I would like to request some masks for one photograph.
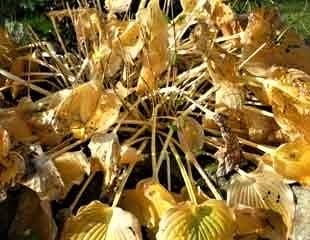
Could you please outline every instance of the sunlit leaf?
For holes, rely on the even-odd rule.
[[[141,155],[135,148],[126,146],[127,145],[123,145],[121,148],[120,157],[120,163],[123,164],[131,164],[141,160]]]
[[[195,120],[194,118],[187,116],[185,117],[180,117],[178,120],[178,137],[181,145],[184,149],[186,151],[197,153],[203,148],[204,142],[204,131],[200,123]]]
[[[287,135],[289,139],[293,140],[299,137],[303,137],[309,141],[310,140],[310,136],[309,132],[310,128],[310,105],[301,103],[300,101],[289,96],[284,93],[280,90],[273,87],[268,93],[270,97],[272,107],[276,122],[280,127],[282,132]]]
[[[37,158],[32,159],[33,168],[30,173],[21,183],[31,189],[38,194],[41,200],[52,200],[59,199],[62,195],[64,187],[64,183],[59,173],[52,160],[47,156],[43,152]]]
[[[310,47],[305,43],[303,38],[296,33],[293,29],[286,26],[282,23],[278,9],[272,8],[260,8],[252,12],[248,17],[249,21],[242,37],[243,48],[242,49],[242,56],[244,60],[253,54],[260,47],[264,44],[264,47],[252,57],[245,66],[247,70],[256,75],[264,75],[270,66],[274,65],[292,68],[297,68],[310,74],[310,62],[305,60],[308,59],[310,54]],[[269,24],[271,22],[274,24]]]
[[[169,59],[168,52],[168,25],[164,15],[160,8],[158,0],[151,0],[148,5],[146,9],[144,9],[139,13],[138,18],[144,33],[147,40],[146,48],[144,52],[142,57],[143,65],[141,71],[140,76],[138,80],[137,91],[141,93],[145,93],[156,89],[158,85],[157,81],[159,76],[166,68]]]
[[[61,237],[62,240],[100,240],[104,239],[109,240],[142,240],[142,237],[139,223],[135,216],[128,212],[116,207],[111,207],[98,201],[94,201],[86,206],[80,208],[76,215],[68,219],[65,224]]]
[[[132,0],[108,0],[104,2],[106,6],[109,11],[114,13],[115,12],[124,12],[128,11],[129,8]]]
[[[103,170],[105,174],[105,179],[104,181],[106,185],[110,186],[114,180],[117,175],[118,167],[119,167],[120,155],[121,146],[120,146],[117,135],[113,133],[109,133],[105,134],[97,133],[92,137],[90,142],[88,146],[91,152],[91,156],[93,160],[92,166],[97,170]]]
[[[287,239],[287,228],[285,224],[282,219],[281,215],[271,210],[262,209],[246,207],[239,207],[233,210],[236,216],[237,230],[237,239],[243,240],[250,239],[257,239],[262,238],[266,239],[281,240]]]
[[[158,232],[156,236],[157,240],[173,240],[193,239],[191,240],[200,239],[205,239],[216,240],[220,239],[225,240],[232,240],[235,231],[234,218],[232,211],[226,206],[224,202],[215,200],[209,200],[201,204],[197,205],[187,202],[178,205],[168,210],[161,219]]]
[[[310,185],[310,171],[308,167],[310,163],[310,158],[309,160],[310,152],[310,144],[302,138],[299,138],[294,141],[284,144],[278,147],[275,151],[270,154],[272,162],[273,167],[277,173],[290,180],[294,180],[306,185]]]
[[[90,172],[90,164],[87,159],[83,152],[77,151],[79,152],[68,152],[61,155],[54,159],[54,163],[59,173],[64,184],[63,196],[67,196],[66,195],[74,184],[80,184],[83,179],[85,174],[89,174]]]
[[[165,212],[176,204],[176,203],[171,193],[166,190],[163,186],[151,179],[140,180],[135,189],[124,190],[120,203],[120,206],[126,210],[132,212],[139,220],[142,225],[147,227],[152,230],[158,229],[158,224],[160,219]]]
[[[285,223],[291,232],[293,217],[294,219],[295,205],[294,200],[293,193],[289,186],[285,184],[280,176],[279,176],[271,169],[268,166],[261,164],[256,170],[250,173],[246,173],[242,175],[238,175],[233,178],[227,192],[227,201],[230,206],[237,206],[240,204],[257,208],[270,209],[281,214]]]
[[[25,167],[25,162],[22,156],[19,154],[15,152],[10,152],[6,158],[0,158],[0,189],[2,190],[8,187],[13,186],[18,182],[19,182],[25,173],[26,165]]]
[[[1,127],[0,128],[0,159],[5,158],[8,156],[10,148],[10,140],[9,135],[7,131],[8,130],[6,130]]]

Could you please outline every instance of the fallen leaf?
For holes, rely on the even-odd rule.
[[[289,186],[285,184],[280,176],[275,173],[271,168],[261,163],[256,170],[250,173],[245,173],[242,175],[238,175],[233,178],[232,179],[227,191],[227,202],[229,206],[237,206],[240,204],[256,208],[270,209],[280,214],[288,229],[288,233],[292,231],[292,222],[294,217],[295,207],[293,193]]]
[[[96,170],[101,170],[105,173],[104,182],[105,186],[111,186],[116,177],[118,173],[120,162],[121,154],[120,156],[121,147],[119,143],[117,135],[113,133],[108,133],[104,134],[98,133],[92,136],[90,143],[89,142],[88,146],[91,152],[91,156],[93,160],[92,166],[93,165]]]
[[[245,240],[250,238],[254,240],[260,238],[276,240],[282,240],[287,239],[287,228],[283,220],[281,215],[271,210],[247,207],[243,206],[240,206],[234,209],[234,213],[236,217],[237,230],[236,237],[239,240]]]
[[[158,232],[156,235],[157,240],[172,240],[190,239],[194,240],[198,239],[223,240],[232,240],[235,231],[234,216],[232,211],[226,206],[224,202],[215,200],[209,200],[201,204],[197,205],[187,202],[178,205],[168,210],[161,219]]]
[[[142,240],[142,236],[139,223],[135,216],[128,212],[116,207],[111,207],[98,201],[94,201],[86,206],[81,207],[78,211],[76,215],[68,219],[65,224],[63,231],[61,235],[61,240],[99,240],[103,239],[110,240]]]
[[[87,159],[87,158],[83,152],[79,151],[75,152],[67,152],[57,157],[53,160],[54,164],[58,171],[64,184],[63,195],[64,198],[70,190],[73,185],[75,184],[79,184],[81,183],[83,179],[85,174],[89,175],[90,173],[90,164]]]
[[[301,184],[310,185],[310,172],[308,167],[310,163],[309,155],[310,153],[310,144],[302,138],[299,138],[294,141],[280,145],[275,151],[270,154],[272,165],[275,171],[286,179],[293,180],[300,182]]]
[[[43,151],[39,148],[38,156],[31,160],[31,165],[33,169],[26,169],[30,172],[26,174],[25,179],[21,183],[32,190],[37,193],[41,200],[53,200],[60,199],[62,195],[64,187],[64,183],[59,173],[52,160],[42,152]]]
[[[159,220],[162,216],[169,208],[173,207],[176,203],[171,193],[166,190],[163,186],[151,179],[145,179],[140,181],[137,185],[135,189],[125,190],[122,195],[120,202],[120,206],[126,210],[132,212],[140,221],[141,225],[145,226],[152,231],[155,232],[158,227]]]
[[[140,11],[138,17],[147,43],[142,58],[142,63],[143,63],[139,79],[138,78],[137,91],[140,93],[146,93],[156,89],[159,86],[157,81],[160,74],[166,69],[169,58],[168,53],[168,24],[166,19],[163,13],[160,8],[158,0],[151,0],[148,5],[147,8]]]
[[[194,118],[187,116],[183,117],[178,118],[177,122],[178,132],[178,137],[181,145],[185,152],[191,152],[195,154],[199,153],[203,148],[204,144],[204,131],[202,127],[199,122],[197,122]]]

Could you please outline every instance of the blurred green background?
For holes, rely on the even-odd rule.
[[[51,23],[45,14],[49,10],[62,8],[66,4],[70,4],[71,6],[77,3],[77,0],[0,0],[0,25],[5,26],[13,36],[16,41],[22,43],[27,41],[26,29],[28,25],[32,27],[37,34],[42,38],[46,40],[53,38],[53,32]],[[280,8],[284,20],[307,38],[310,39],[310,7],[308,2],[309,0],[229,0],[228,2],[232,5],[237,12],[242,13],[246,12],[260,6],[269,6],[273,5]],[[138,2],[138,0],[133,0],[133,2]]]

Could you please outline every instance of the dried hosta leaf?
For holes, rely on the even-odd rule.
[[[102,91],[98,85],[94,81],[85,83],[72,90],[71,94],[64,99],[56,109],[56,116],[59,122],[66,127],[70,128],[75,137],[80,138],[84,138],[96,131],[107,131],[109,127],[115,123],[119,114],[121,103],[117,95],[111,90]]]
[[[221,48],[211,45],[212,49],[207,49],[212,52],[210,52],[210,60],[209,58],[210,63],[208,63],[208,71],[212,80],[215,85],[219,86],[226,85],[226,87],[230,88],[231,87],[242,89],[241,86],[241,81],[239,72],[237,71],[238,63],[238,59],[237,57],[222,50]],[[201,44],[205,44],[203,41]]]
[[[113,13],[118,12],[124,12],[128,11],[129,8],[132,0],[108,0],[104,2],[108,10]]]
[[[63,196],[66,196],[69,191],[74,184],[80,184],[83,179],[85,174],[89,174],[90,172],[90,164],[87,159],[87,158],[83,152],[79,151],[77,152],[68,152],[61,155],[54,159],[54,163],[59,173],[64,184]]]
[[[260,111],[259,109],[246,107],[243,110],[242,114],[243,121],[245,126],[244,126],[247,130],[247,134],[249,139],[255,142],[260,143],[276,143],[283,142],[284,138],[283,134],[281,134],[280,129],[276,122],[274,118],[270,116],[267,116]]]
[[[101,96],[98,101],[95,111],[91,117],[88,121],[85,126],[90,131],[106,132],[112,125],[116,123],[119,117],[120,108],[122,104],[119,98],[115,93],[113,90],[105,90],[101,95]]]
[[[9,135],[7,131],[8,130],[6,130],[0,126],[0,159],[5,158],[8,156],[10,148],[10,140]]]
[[[230,6],[224,3],[224,1],[220,0],[211,0],[213,1],[209,1],[210,5],[211,18],[217,26],[222,32],[224,36],[231,35],[242,31],[242,29],[238,22],[235,18],[235,14]]]
[[[271,158],[273,166],[276,172],[285,178],[290,180],[294,180],[306,185],[310,186],[310,171],[309,167],[310,161],[310,144],[302,138],[299,138],[294,141],[284,144],[279,147],[273,152],[271,154]]]
[[[234,211],[236,218],[237,229],[236,238],[239,240],[253,239],[254,240],[261,238],[266,239],[278,240],[282,240],[287,239],[287,228],[280,214],[277,213],[269,209],[262,209],[240,206],[234,209]]]
[[[19,141],[24,142],[28,142],[32,140],[33,140],[32,128],[31,127],[26,121],[25,116],[17,111],[13,111],[5,113],[5,116],[0,116],[0,122],[1,126],[7,130],[10,136],[11,137]]]
[[[217,176],[224,176],[228,174],[233,170],[238,168],[242,161],[242,155],[240,146],[239,141],[237,137],[231,130],[227,125],[225,116],[221,114],[215,114],[214,117],[215,122],[216,122],[220,129],[225,145],[224,147],[219,149],[215,154],[219,162],[218,168],[217,171]]]
[[[95,45],[102,41],[104,36],[104,27],[103,20],[104,18],[101,13],[97,9],[93,8],[77,8],[79,9],[62,10],[58,10],[49,12],[48,15],[52,20],[52,21],[59,22],[65,17],[70,17],[72,21],[77,39],[77,42],[81,51],[84,52],[85,50],[84,46],[92,45],[93,44]]]
[[[142,240],[142,236],[139,223],[135,216],[128,212],[116,207],[111,207],[102,203],[98,201],[94,201],[86,206],[80,208],[76,215],[68,219],[65,224],[64,229],[61,236],[61,240],[103,240],[101,239],[110,240]]]
[[[268,89],[272,88],[276,88],[280,90],[287,95],[294,99],[296,99],[300,102],[306,104],[310,104],[310,76],[304,72],[297,69],[292,68],[288,69],[283,67],[271,67],[267,74],[267,79],[262,82],[265,86],[268,96]]]
[[[92,137],[90,142],[88,146],[91,152],[91,156],[93,160],[92,164],[96,170],[103,170],[105,174],[105,185],[110,186],[113,182],[118,173],[118,169],[120,162],[120,152],[121,148],[118,139],[117,135],[114,133],[106,133],[108,134],[97,133]]]
[[[61,102],[57,109],[57,117],[62,121],[68,121],[69,123],[80,122],[84,124],[91,118],[95,111],[96,107],[101,95],[101,91],[95,82],[91,81],[80,85],[72,90],[71,94]]]
[[[180,3],[181,1],[181,5],[184,12],[191,12],[193,10],[197,3],[197,0],[181,0]]]
[[[22,156],[15,152],[10,152],[6,158],[0,158],[0,190],[2,190],[12,185],[13,186],[18,182],[25,173],[25,162]]]
[[[121,148],[120,157],[120,164],[131,164],[137,162],[141,160],[141,155],[136,149],[132,147],[128,147],[127,145],[123,145]]]
[[[13,59],[12,59],[15,55],[14,51],[15,47],[9,36],[9,34],[5,29],[1,27],[0,30],[0,61],[1,67],[8,67]]]
[[[33,61],[30,60],[34,58],[34,56],[29,55],[15,58],[10,67],[10,73],[16,76],[23,78],[23,74],[26,72],[39,72],[39,65]],[[13,97],[14,98],[18,97],[23,89],[25,89],[25,86],[18,83],[11,79],[7,79],[6,85],[7,85],[11,87],[11,93]]]
[[[151,179],[145,179],[140,181],[137,185],[135,189],[131,190],[125,190],[123,194],[120,202],[120,206],[126,210],[132,212],[139,220],[142,225],[152,230],[156,230],[158,228],[158,224],[161,217],[165,212],[176,204],[175,200],[170,192],[167,191],[163,186]]]
[[[199,239],[220,240],[232,240],[235,230],[234,219],[232,211],[226,206],[224,202],[215,200],[209,200],[201,204],[197,205],[187,202],[178,205],[168,210],[161,219],[158,232],[156,236],[156,240],[174,240],[189,239],[194,240]]]
[[[216,92],[215,98],[216,104],[216,111],[219,112],[224,112],[228,107],[228,109],[241,110],[243,107],[245,100],[244,91],[245,90],[240,87],[233,84],[221,84],[219,88]]]
[[[146,9],[141,10],[138,16],[143,32],[147,41],[146,47],[145,47],[142,58],[143,64],[137,86],[137,91],[141,93],[146,93],[155,89],[156,89],[158,84],[156,80],[159,76],[166,68],[168,61],[168,23],[163,13],[160,8],[158,0],[151,0],[148,5]]]
[[[304,104],[293,98],[287,95],[280,90],[274,88],[268,92],[272,107],[275,119],[277,123],[280,127],[282,132],[288,136],[292,140],[293,140],[299,137],[304,137],[308,141],[310,141],[310,104]]]
[[[36,192],[40,198],[40,199],[45,200],[52,200],[59,199],[62,195],[64,187],[64,183],[57,169],[51,159],[49,159],[47,155],[42,154],[38,157],[31,160],[31,161],[34,169],[31,169],[29,175],[25,177],[27,178],[21,183]]]
[[[310,74],[310,62],[305,59],[309,59],[310,53],[310,47],[306,45],[305,41],[293,29],[283,25],[278,10],[274,8],[262,8],[256,10],[249,15],[249,20],[245,31],[242,36],[242,41],[243,45],[242,52],[242,56],[245,60],[250,56],[260,47],[264,45],[264,47],[252,57],[245,66],[247,70],[256,75],[264,75],[270,66],[274,65],[292,68],[297,68]]]
[[[37,195],[32,191],[28,189],[24,188],[19,198],[16,215],[10,227],[9,234],[9,239],[12,240],[21,239],[25,239],[29,233],[35,236],[39,239],[50,240],[54,240],[56,237],[56,225],[53,220],[51,208],[49,201],[41,201]]]
[[[143,48],[144,42],[141,35],[139,22],[137,20],[125,22],[127,27],[114,32],[118,35],[111,36],[112,40],[112,44],[110,44],[110,40],[104,44],[100,44],[99,47],[95,48],[91,58],[90,64],[91,68],[91,73],[92,77],[100,78],[102,75],[106,75],[108,77],[112,77],[120,70],[124,63],[132,65],[135,65],[134,61]]]
[[[289,186],[285,184],[280,176],[278,175],[271,169],[268,166],[261,164],[255,171],[247,174],[235,176],[232,180],[227,192],[227,201],[230,206],[237,206],[240,204],[253,207],[258,208],[270,209],[281,214],[285,223],[287,226],[289,231],[291,231],[295,208],[293,193]]]
[[[114,49],[117,48],[121,51],[121,54],[125,61],[125,62],[129,62],[132,64],[134,63],[132,62],[138,55],[142,49],[144,44],[144,42],[141,35],[141,29],[138,21],[133,21],[135,22],[129,22],[127,27],[126,28],[120,35],[120,36],[115,39],[114,39],[112,44],[114,47]]]
[[[178,137],[181,145],[184,149],[185,152],[189,152],[196,153],[200,152],[202,150],[204,143],[204,131],[200,123],[195,120],[194,118],[187,116],[183,117],[180,117],[177,122],[178,126]]]

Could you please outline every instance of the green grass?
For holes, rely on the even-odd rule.
[[[237,12],[247,12],[252,10],[260,6],[275,6],[279,8],[283,18],[288,24],[294,28],[306,38],[310,38],[310,0],[232,0],[231,2]]]
[[[310,2],[299,0],[292,1],[292,0],[288,1],[288,0],[280,4],[279,6],[284,19],[299,32],[303,34],[306,38],[310,38]]]

